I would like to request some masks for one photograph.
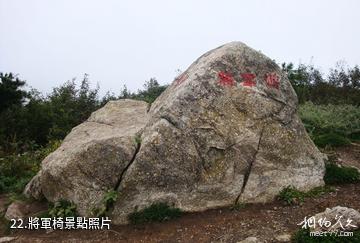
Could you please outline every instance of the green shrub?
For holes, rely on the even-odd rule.
[[[278,196],[278,199],[283,201],[287,204],[289,205],[293,205],[298,204],[304,201],[305,198],[311,198],[320,196],[330,192],[334,192],[334,189],[328,186],[314,188],[307,192],[303,192],[296,189],[296,188],[292,186],[288,186],[281,190]]]
[[[348,167],[341,167],[338,165],[334,163],[327,163],[326,166],[326,170],[324,178],[325,183],[329,185],[339,184],[354,183],[359,182],[360,180],[360,174],[358,170],[354,168]]]
[[[350,139],[356,139],[360,130],[360,108],[352,105],[315,105],[309,102],[302,105],[300,105],[299,114],[310,136],[318,147],[333,146],[338,146],[350,144]]]
[[[355,231],[353,232],[353,236],[337,236],[333,235],[321,236],[310,236],[310,232],[309,229],[300,229],[294,234],[292,238],[292,242],[297,243],[335,243],[333,242],[340,243],[356,243],[360,242],[360,231]]]
[[[347,145],[348,145],[352,142],[350,140],[342,135],[337,134],[333,133],[328,133],[330,134],[324,134],[316,136],[314,136],[314,143],[319,147],[323,148],[327,146],[336,147]]]
[[[142,141],[141,136],[137,135],[136,135],[134,139],[135,145],[140,145]]]
[[[155,203],[157,204],[152,204],[151,206],[140,211],[136,211],[130,214],[128,218],[131,223],[134,224],[140,224],[148,222],[160,222],[179,217],[182,215],[182,211],[180,209],[176,208],[172,208],[168,205],[165,203]]]
[[[77,216],[76,210],[76,206],[74,203],[64,200],[59,200],[52,205],[49,210],[49,215],[52,217],[73,217]]]
[[[102,198],[101,206],[97,208],[94,208],[91,213],[97,217],[101,217],[106,216],[113,206],[117,199],[118,193],[118,192],[113,190],[109,190],[104,196],[103,200]]]
[[[49,145],[43,148],[33,151],[26,152],[22,154],[15,154],[6,156],[0,159],[0,193],[6,193],[10,192],[21,193],[27,184],[35,174],[39,171],[41,162],[48,154],[52,152],[60,145],[60,141],[54,141],[49,143]]]
[[[278,196],[278,199],[286,202],[288,205],[297,204],[304,201],[305,195],[306,194],[298,190],[294,187],[293,186],[289,186],[280,191],[280,192]]]

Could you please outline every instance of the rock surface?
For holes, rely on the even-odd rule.
[[[7,209],[6,214],[5,212],[5,217],[7,220],[16,219],[23,219],[29,212],[29,206],[24,203],[20,201],[16,201],[12,203],[11,203]]]
[[[259,241],[258,238],[254,237],[249,237],[243,240],[238,242],[239,243],[261,243],[260,239]]]
[[[352,231],[356,230],[360,228],[360,214],[357,210],[350,208],[339,206],[337,206],[332,208],[328,208],[323,212],[314,215],[315,221],[316,222],[315,227],[310,230],[318,231],[320,230],[323,231],[332,231],[341,230]],[[317,223],[323,221],[328,221],[332,223],[327,226],[325,223],[322,227]]]
[[[278,242],[291,242],[291,235],[289,234],[282,234],[277,236],[276,235],[275,240]]]
[[[0,239],[0,243],[4,243],[11,242],[17,239],[17,237],[1,237]]]
[[[88,121],[73,129],[64,141],[61,147],[43,161],[41,170],[27,187],[26,194],[35,197],[43,195],[52,202],[62,198],[75,202],[81,215],[88,215],[91,208],[98,205],[108,189],[116,189],[119,193],[111,215],[114,223],[126,224],[128,214],[157,202],[166,202],[185,211],[199,211],[222,206],[227,206],[240,202],[264,202],[272,200],[282,188],[291,185],[300,190],[307,190],[323,184],[324,166],[324,157],[317,149],[308,136],[297,114],[297,97],[286,76],[276,64],[270,59],[240,42],[232,42],[208,52],[195,61],[187,70],[176,79],[152,105],[149,111],[146,103],[130,100],[111,102],[93,114]]]
[[[41,171],[32,179],[25,189],[25,194],[38,199],[43,195],[50,201],[54,202],[63,199],[74,202],[77,206],[79,213],[83,215],[89,215],[94,208],[98,207],[106,192],[117,187],[123,172],[130,163],[139,146],[135,140],[138,135],[144,127],[147,121],[147,114],[148,104],[142,101],[126,100],[120,100],[118,101],[111,101],[101,109],[93,113],[87,121],[74,128],[71,132],[64,140],[60,147],[43,161]]]

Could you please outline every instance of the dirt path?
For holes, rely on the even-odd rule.
[[[88,230],[58,231],[47,233],[43,230],[37,231],[24,230],[11,232],[11,236],[18,237],[14,242],[237,242],[251,236],[255,236],[264,242],[277,242],[274,237],[284,234],[290,234],[300,227],[296,225],[301,222],[305,216],[310,216],[325,210],[327,207],[344,206],[360,210],[360,184],[353,184],[334,187],[335,191],[317,198],[307,198],[302,205],[294,206],[288,206],[278,200],[272,203],[247,205],[243,208],[238,210],[232,210],[227,208],[205,211],[207,212],[186,214],[182,217],[178,219],[161,223],[153,223],[140,226],[113,226],[111,230],[95,231]],[[352,165],[360,165],[357,155],[358,151],[354,153],[354,149],[349,150],[340,150],[346,156],[356,159],[350,161]]]
[[[336,191],[315,199],[306,199],[303,205],[295,206],[286,206],[281,202],[277,201],[272,203],[248,205],[238,211],[227,209],[212,210],[201,213],[197,213],[187,214],[176,220],[160,223],[153,223],[141,226],[113,226],[110,231],[54,231],[50,233],[43,231],[29,231],[25,230],[13,232],[12,236],[18,237],[15,242],[236,242],[251,236],[255,236],[265,242],[276,242],[273,237],[286,233],[291,233],[298,228],[297,224],[301,222],[305,216],[309,216],[322,211],[329,207],[340,205],[360,210],[360,184],[349,185],[336,187]]]

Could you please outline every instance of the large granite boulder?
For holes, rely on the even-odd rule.
[[[313,144],[306,132],[297,114],[297,97],[286,76],[271,59],[239,42],[233,42],[207,52],[197,60],[166,89],[147,111],[147,103],[129,100],[112,102],[94,113],[87,122],[76,127],[66,138],[60,148],[44,160],[41,171],[28,186],[27,194],[35,196],[43,195],[49,200],[53,201],[64,198],[76,203],[81,214],[88,215],[89,209],[99,204],[104,193],[111,188],[119,191],[117,200],[112,211],[113,222],[120,224],[127,223],[128,214],[157,202],[166,202],[185,211],[199,211],[241,202],[266,202],[272,200],[282,188],[291,185],[301,190],[307,190],[323,184],[324,166],[324,157]]]
[[[140,145],[136,141],[137,136],[140,136],[142,130],[147,122],[147,115],[148,105],[146,102],[130,100],[120,100],[118,101],[111,101],[101,109],[93,113],[87,121],[72,129],[71,133],[65,138],[61,145],[57,150],[46,157],[42,164],[40,172],[32,179],[25,189],[25,194],[34,198],[39,199],[43,196],[48,200],[54,202],[63,199],[71,201],[75,203],[80,214],[87,215],[100,204],[106,192],[117,187],[123,174],[132,161]]]

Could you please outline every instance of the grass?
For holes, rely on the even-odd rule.
[[[334,185],[360,182],[360,174],[358,170],[354,168],[341,166],[338,165],[332,162],[326,164],[326,169],[324,178],[325,184],[328,186],[322,187],[317,187],[307,192],[303,192],[298,190],[292,186],[285,187],[278,195],[278,199],[283,201],[290,205],[295,205],[303,202],[305,198],[310,198],[317,197],[324,194],[334,191],[329,185]]]
[[[318,197],[326,194],[332,192],[336,191],[335,190],[333,187],[327,186],[319,186],[321,187],[316,187],[305,193],[305,197],[312,198]]]
[[[237,203],[233,205],[230,209],[233,210],[238,211],[245,208],[246,207],[246,203],[245,203],[239,202],[241,203]]]
[[[346,145],[350,143],[350,141],[359,141],[360,135],[360,107],[349,105],[315,105],[309,102],[299,106],[299,114],[307,131],[314,142],[319,147],[334,147]]]
[[[180,209],[171,207],[165,203],[156,203],[142,210],[131,213],[128,218],[131,224],[141,224],[149,222],[160,222],[180,217],[182,215],[182,211]]]
[[[355,231],[353,232],[353,236],[337,236],[333,235],[321,236],[310,236],[310,232],[309,229],[300,229],[294,234],[292,238],[292,242],[297,243],[359,243],[360,241],[360,231]]]
[[[296,188],[292,186],[288,186],[281,190],[281,191],[278,196],[278,199],[285,202],[286,204],[291,205],[295,205],[304,202],[305,198],[312,198],[320,196],[330,192],[334,192],[334,189],[328,186],[318,187],[314,188],[311,190],[307,192],[303,192],[296,189]]]
[[[354,168],[348,167],[340,166],[332,162],[326,164],[326,172],[324,178],[325,183],[328,185],[344,184],[351,183],[355,183],[360,182],[360,174],[358,170]]]

